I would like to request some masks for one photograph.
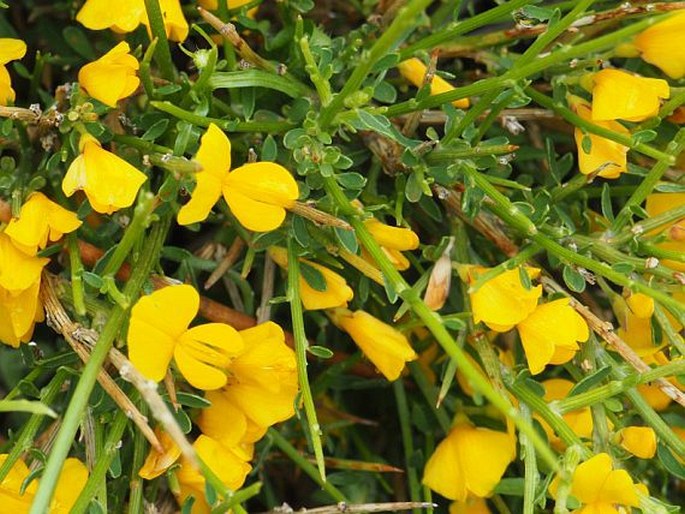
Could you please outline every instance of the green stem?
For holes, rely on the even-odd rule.
[[[400,425],[405,461],[405,466],[407,475],[410,499],[414,502],[421,502],[421,489],[416,468],[413,461],[414,450],[409,409],[404,387],[402,380],[396,380],[393,384],[393,389],[397,405],[398,415]],[[413,509],[414,514],[420,514],[420,509]]]
[[[628,199],[612,224],[611,228],[607,232],[608,235],[615,234],[625,226],[630,220],[632,216],[632,208],[640,205],[653,190],[656,185],[671,164],[675,164],[675,157],[679,155],[685,148],[685,129],[680,129],[673,139],[668,145],[662,158],[657,157],[657,161],[642,181],[631,197]]]
[[[534,514],[535,506],[536,491],[539,478],[535,448],[527,436],[521,434],[520,441],[523,455],[524,465],[524,485],[523,508],[523,514]],[[532,420],[529,408],[524,403],[520,407],[521,415],[531,424]]]
[[[421,391],[443,432],[447,434],[451,427],[451,421],[444,409],[439,409],[435,408],[438,401],[438,396],[435,390],[435,386],[429,381],[420,365],[415,362],[409,362],[408,366],[416,383]]]
[[[357,211],[351,204],[336,181],[334,177],[324,177],[324,184],[327,192],[341,212],[352,216],[351,223],[359,240],[379,266],[389,286],[405,301],[409,304],[412,312],[422,320],[427,328],[433,335],[449,357],[457,361],[459,368],[467,379],[471,381],[475,389],[485,397],[499,410],[514,422],[520,432],[527,434],[533,442],[542,459],[554,470],[559,469],[556,456],[532,425],[523,420],[518,412],[505,396],[500,396],[490,383],[468,359],[463,350],[458,346],[445,327],[439,315],[429,309],[417,293],[409,285],[394,267],[378,244],[366,228],[362,219],[357,218]]]
[[[83,369],[82,375],[75,389],[49,456],[31,509],[29,514],[44,514],[48,510],[61,469],[68,454],[100,370],[114,341],[124,324],[128,311],[117,304],[112,309],[109,317],[94,347],[89,360]],[[124,290],[125,294],[133,301],[137,298],[150,272],[157,263],[160,251],[169,227],[169,220],[165,219],[156,224],[151,231],[149,239],[140,258],[136,263]]]
[[[309,74],[311,82],[313,83],[317,91],[322,106],[328,106],[332,100],[332,94],[329,81],[325,79],[321,73],[309,46],[309,39],[307,36],[303,36],[299,41],[299,45],[303,56],[305,60],[305,70]]]
[[[140,469],[143,465],[146,458],[146,453],[149,446],[141,430],[135,430],[133,440],[133,456],[132,460],[129,486],[130,494],[128,504],[128,514],[144,514],[144,481],[138,474]],[[139,409],[144,416],[148,414],[147,404],[143,402],[137,402]]]
[[[119,450],[122,435],[128,423],[128,419],[124,411],[118,410],[113,421],[110,426],[108,435],[105,441],[103,450],[98,456],[97,461],[77,499],[70,511],[71,514],[81,514],[86,512],[91,501],[98,492],[112,461]]]
[[[390,53],[408,33],[410,29],[416,25],[416,18],[431,4],[433,0],[411,0],[408,4],[400,9],[392,23],[368,51],[363,52],[361,59],[339,93],[335,95],[329,105],[323,108],[319,120],[320,126],[325,128],[330,124],[335,116],[345,104],[345,101],[349,95],[360,90],[364,80],[378,60]]]
[[[425,159],[427,163],[432,165],[437,164],[450,164],[459,159],[475,158],[479,157],[505,155],[515,152],[519,148],[515,145],[508,144],[500,145],[492,145],[483,144],[470,148],[458,149],[446,148],[448,149],[440,148],[435,150],[426,155]]]
[[[73,232],[67,235],[67,240],[70,262],[70,269],[72,288],[73,301],[74,309],[78,317],[82,317],[86,315],[87,310],[85,304],[84,295],[84,291],[82,275],[84,271],[84,267],[80,257],[76,233]]]
[[[654,316],[670,344],[672,346],[678,350],[678,352],[681,356],[685,356],[685,343],[678,330],[675,330],[672,324],[662,309],[659,305],[655,305]]]
[[[653,158],[663,163],[664,168],[654,182],[652,188],[668,166],[674,163],[673,153],[671,151],[663,152],[643,143],[636,143],[631,137],[611,130],[586,120],[577,114],[560,102],[557,102],[529,86],[525,91],[536,103],[555,112],[561,116],[574,126],[591,133],[621,144],[645,155]]]
[[[620,233],[613,237],[605,238],[606,243],[613,245],[622,245],[627,243],[634,238],[640,235],[647,234],[653,230],[685,218],[685,205],[681,205],[644,220],[629,227],[624,228]]]
[[[146,10],[150,26],[151,34],[152,39],[157,39],[157,44],[155,54],[156,59],[161,71],[162,77],[172,82],[175,78],[175,68],[172,60],[164,23],[164,19],[159,2],[159,0],[144,0]]]
[[[323,451],[321,440],[321,430],[318,420],[307,372],[307,355],[308,342],[305,331],[302,302],[300,295],[300,274],[299,261],[294,251],[293,239],[290,237],[288,245],[288,294],[290,305],[297,363],[298,379],[313,448],[321,480],[326,483],[325,467]]]
[[[313,480],[334,500],[338,502],[346,502],[347,500],[345,496],[342,492],[329,482],[322,480],[321,476],[316,467],[312,465],[309,461],[300,454],[298,450],[289,443],[287,439],[282,436],[278,431],[273,428],[269,428],[267,434],[278,448],[284,453],[303,471]]]

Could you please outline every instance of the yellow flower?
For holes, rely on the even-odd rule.
[[[230,368],[230,378],[221,392],[225,399],[243,412],[247,418],[247,438],[255,440],[261,437],[258,427],[265,428],[273,424],[287,419],[294,415],[294,406],[298,388],[296,359],[293,350],[285,344],[285,336],[281,327],[271,321],[239,332],[245,344],[245,350],[234,359]]]
[[[324,279],[326,284],[325,290],[321,291],[314,289],[301,275],[299,279],[299,285],[300,295],[303,305],[306,310],[313,310],[326,309],[340,307],[346,307],[348,301],[352,300],[354,293],[343,277],[327,268],[311,261],[304,259],[299,259],[299,262],[311,267],[320,272]],[[283,248],[273,246],[268,249],[269,254],[276,264],[282,268],[287,270],[288,265],[287,258],[287,251]]]
[[[589,337],[589,330],[585,321],[569,304],[569,298],[563,298],[554,301],[539,305],[528,317],[517,325],[518,330],[531,373],[535,375],[543,371],[547,364],[561,364],[571,360],[579,348],[577,343],[586,341]]]
[[[615,69],[605,69],[596,73],[593,78],[594,86],[592,93],[592,121],[604,121],[620,119],[637,122],[658,114],[661,99],[668,99],[670,95],[670,89],[668,83],[661,79],[645,78]]]
[[[620,174],[627,171],[627,157],[628,147],[594,134],[586,134],[579,128],[575,128],[574,135],[577,147],[579,169],[582,174],[587,175],[594,173],[603,178],[618,178]],[[622,125],[615,121],[593,121],[591,108],[588,103],[574,97],[569,101],[571,106],[579,116],[585,120],[591,121],[599,126],[627,136],[631,133]],[[590,145],[589,152],[586,152],[582,142],[589,137]]]
[[[200,458],[228,489],[234,491],[240,488],[243,484],[247,475],[251,469],[245,456],[231,448],[225,446],[212,438],[201,434],[192,445]],[[181,506],[189,496],[193,496],[195,500],[190,514],[209,514],[211,510],[206,501],[205,486],[205,480],[202,474],[191,465],[183,456],[176,474],[180,487],[180,491],[176,498]]]
[[[417,58],[411,58],[402,62],[397,65],[399,71],[402,76],[416,87],[422,87],[427,70],[427,66]],[[437,75],[435,75],[432,80],[430,86],[430,95],[436,95],[456,89],[452,85]],[[468,97],[451,102],[455,107],[462,109],[468,108],[470,104]]]
[[[580,408],[562,415],[564,420],[578,437],[587,439],[592,437],[593,429],[593,419],[590,407]],[[545,392],[544,398],[546,402],[550,402],[563,399],[567,397],[574,384],[569,380],[557,378],[553,378],[542,382]],[[560,451],[564,451],[565,445],[544,420],[538,418],[550,441],[553,447]]]
[[[666,345],[665,340],[656,345],[653,337],[651,317],[654,311],[654,303],[653,299],[641,293],[634,293],[626,299],[617,295],[612,299],[612,306],[616,314],[619,325],[617,335],[627,343],[640,357],[647,357],[656,353]]]
[[[365,226],[390,260],[395,267],[400,270],[406,270],[411,265],[401,252],[416,249],[419,245],[419,239],[416,233],[410,229],[401,227],[395,227],[385,224],[374,218],[364,221]],[[375,264],[371,257],[366,254],[367,260]]]
[[[191,196],[191,200],[178,211],[178,224],[185,225],[201,221],[207,217],[213,206],[222,194],[232,212],[241,224],[250,230],[264,232],[278,228],[285,219],[285,209],[292,207],[299,195],[299,190],[296,182],[288,170],[273,162],[248,163],[229,172],[231,165],[231,147],[229,139],[215,124],[210,124],[207,131],[202,137],[200,147],[195,157],[196,161],[202,166],[202,170],[196,174],[196,186]]]
[[[633,455],[639,458],[646,459],[650,459],[656,454],[657,442],[656,434],[651,427],[642,427],[633,426],[627,427],[620,430],[617,435],[617,439],[620,446]]]
[[[509,464],[516,457],[516,441],[513,434],[473,426],[468,420],[464,419],[458,421],[446,437],[438,446],[427,462],[424,472],[423,483],[433,490],[447,498],[464,502],[468,496],[487,497],[499,482]]]
[[[167,432],[158,427],[154,431],[164,451],[160,453],[153,448],[151,448],[145,461],[137,474],[142,478],[151,480],[161,475],[172,465],[177,461],[181,454],[181,450],[167,433]]]
[[[18,247],[30,255],[35,255],[38,249],[42,249],[46,247],[48,240],[52,242],[59,240],[63,234],[73,232],[83,223],[77,218],[76,214],[62,207],[48,198],[42,192],[35,192],[30,194],[26,201],[22,206],[19,217],[11,220],[5,230],[5,234],[9,236]]]
[[[476,497],[477,498],[469,498],[465,501],[462,502],[458,501],[452,502],[449,507],[449,514],[491,514],[491,510],[488,507],[485,499]]]
[[[26,54],[26,44],[21,40],[9,38],[0,38],[0,105],[4,106],[15,100],[15,93],[11,86],[11,80],[8,72],[5,66],[9,61],[20,59]]]
[[[127,42],[121,42],[99,59],[86,65],[80,69],[78,76],[79,84],[90,96],[111,107],[115,108],[118,101],[131,95],[137,88],[140,83],[136,73],[139,68],[139,64],[136,58],[130,54],[130,48]]]
[[[73,161],[63,179],[62,189],[66,196],[70,198],[78,189],[84,191],[92,207],[96,212],[110,214],[119,209],[132,205],[140,187],[146,179],[145,175],[127,162],[113,153],[103,149],[98,141],[87,133],[81,137],[80,144],[81,154]]]
[[[414,351],[406,337],[396,329],[365,312],[360,310],[353,312],[343,308],[338,308],[330,313],[332,321],[340,328],[348,333],[364,354],[389,381],[393,381],[397,379],[404,368],[406,362],[415,360],[419,357]]]
[[[18,347],[21,342],[27,342],[32,335],[34,322],[42,320],[43,313],[39,298],[41,272],[50,259],[31,256],[18,249],[9,237],[4,233],[0,233],[0,341],[11,346]]]
[[[656,193],[648,195],[646,201],[645,208],[650,217],[656,216],[664,212],[674,208],[679,207],[685,204],[685,193]],[[678,252],[685,252],[685,219],[683,219],[665,228],[656,229],[655,234],[662,230],[666,237],[665,241],[655,244],[661,249]],[[668,259],[663,259],[662,264],[678,271],[685,271],[685,264],[681,262]]]
[[[20,494],[23,484],[30,474],[29,470],[22,460],[18,460],[12,467],[7,475],[0,483],[0,503],[3,512],[18,514],[29,513],[38,485],[35,480],[31,481],[24,491]],[[68,514],[85,485],[88,478],[88,471],[84,464],[75,458],[67,458],[64,463],[55,488],[55,493],[49,508],[49,514]],[[7,455],[3,453],[0,457],[0,465],[6,460]]]
[[[76,20],[91,30],[101,30],[109,28],[118,33],[124,33],[134,31],[142,22],[150,30],[144,0],[123,0],[113,3],[106,0],[87,0],[76,16]],[[179,0],[160,0],[159,4],[164,20],[165,32],[169,39],[180,42],[184,41],[188,35],[189,27],[183,15]]]
[[[685,12],[680,11],[670,16],[665,20],[650,27],[634,38],[633,44],[640,53],[643,60],[658,67],[671,78],[678,79],[685,76],[685,54],[682,50],[685,45]]]
[[[480,286],[477,290],[469,293],[473,318],[476,323],[483,322],[493,330],[500,332],[506,332],[523,320],[536,308],[537,302],[543,292],[540,285],[526,289],[520,280],[519,268],[503,272]],[[468,265],[459,267],[459,275],[466,284],[471,285],[489,268]],[[535,279],[540,274],[540,269],[527,267],[525,269],[530,279]]]
[[[156,382],[163,378],[173,356],[179,370],[189,383],[198,389],[209,390],[221,388],[228,380],[226,371],[231,361],[244,347],[243,340],[236,330],[226,324],[211,323],[188,328],[189,324],[197,314],[199,306],[199,295],[195,289],[188,285],[176,285],[163,288],[141,298],[132,308],[128,334],[129,357],[134,366],[146,377]]]
[[[574,514],[619,514],[618,505],[638,507],[637,489],[630,476],[625,470],[613,470],[611,457],[605,453],[600,453],[581,464],[576,468],[572,478],[571,493],[583,506],[579,509],[574,511]],[[552,497],[556,498],[557,489],[559,480],[557,476],[551,483],[549,489]]]
[[[223,390],[206,392],[205,399],[212,404],[201,410],[197,420],[197,424],[203,433],[228,447],[247,447],[260,439],[265,433],[269,425],[260,426],[247,416],[239,406],[234,402],[234,398],[224,394]],[[271,401],[268,397],[268,389],[256,392],[259,400],[254,408],[259,411],[264,399]],[[297,384],[295,379],[294,393],[290,401],[290,410],[293,411],[294,397],[297,392]],[[231,423],[226,423],[227,419],[231,419]],[[262,411],[265,415],[271,413]]]

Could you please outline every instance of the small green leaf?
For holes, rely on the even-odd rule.
[[[321,292],[325,292],[327,289],[327,284],[324,276],[319,270],[304,262],[300,262],[300,272],[302,276],[309,286],[315,290]]]
[[[589,390],[596,386],[600,385],[611,373],[612,369],[608,366],[604,366],[593,373],[585,377],[575,384],[569,392],[568,396],[576,395]]]
[[[614,221],[614,216],[612,202],[611,194],[611,190],[609,184],[605,182],[603,185],[601,195],[601,206],[602,212],[605,218],[612,222]]]
[[[200,396],[194,394],[183,392],[177,392],[177,400],[180,405],[186,406],[192,408],[205,408],[211,405],[211,402],[204,398]]]
[[[161,119],[152,125],[140,138],[147,141],[154,141],[163,135],[167,128],[169,124],[169,120],[165,118],[166,119]]]
[[[84,282],[88,285],[98,290],[102,287],[104,282],[100,276],[94,273],[86,271],[83,271],[81,275]]]
[[[570,266],[564,266],[562,274],[564,281],[571,291],[578,293],[584,292],[586,285],[586,281],[582,274],[575,269]]]
[[[670,474],[679,478],[685,480],[685,466],[675,458],[669,449],[664,444],[659,444],[657,448],[657,456],[666,469]]]
[[[635,266],[629,263],[623,262],[617,262],[619,263],[615,263],[611,266],[612,270],[625,275],[629,275],[631,273],[635,270]]]
[[[343,246],[346,249],[351,253],[357,254],[356,253],[358,249],[358,243],[355,232],[350,230],[346,230],[341,228],[335,227],[334,230],[337,239]]]
[[[584,135],[581,142],[581,147],[584,153],[589,154],[591,153],[592,147],[592,143],[591,139],[588,135]]]
[[[366,183],[366,178],[360,174],[355,172],[350,172],[346,173],[341,173],[336,175],[336,179],[341,186],[346,189],[359,190],[363,189]]]
[[[27,412],[32,414],[45,415],[53,418],[57,418],[57,414],[48,406],[38,401],[31,401],[22,399],[20,400],[0,400],[0,412]]]
[[[311,354],[319,358],[325,359],[329,359],[333,356],[333,352],[328,348],[321,346],[315,345],[313,346],[309,346],[307,349]]]

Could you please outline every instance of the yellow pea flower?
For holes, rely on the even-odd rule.
[[[109,28],[115,32],[120,33],[132,32],[142,23],[150,30],[144,0],[123,0],[113,3],[107,0],[87,0],[76,16],[77,21],[86,27],[93,30],[101,30]],[[182,11],[179,0],[160,0],[159,4],[163,16],[166,36],[173,41],[183,42],[187,37],[189,28]]]
[[[231,447],[246,446],[259,440],[265,433],[269,425],[262,426],[258,425],[246,415],[240,407],[233,401],[233,397],[229,397],[220,390],[207,392],[204,398],[212,404],[201,410],[197,422],[203,434],[211,437],[225,446]],[[294,397],[297,391],[297,383],[295,386],[290,408],[294,406]],[[268,390],[263,390],[263,395],[268,397]],[[226,419],[230,419],[232,423],[226,423]]]
[[[9,236],[18,247],[30,255],[35,255],[38,249],[42,249],[46,247],[48,240],[52,242],[59,240],[63,234],[72,232],[78,228],[82,223],[74,213],[62,207],[48,198],[41,192],[35,192],[30,194],[26,201],[22,206],[19,217],[11,220],[5,230],[5,234]]]
[[[115,108],[118,101],[129,96],[138,88],[140,81],[136,74],[139,64],[136,58],[130,54],[130,48],[127,42],[120,42],[102,57],[86,65],[80,69],[78,76],[79,84],[90,96],[111,107]]]
[[[506,433],[475,426],[465,418],[459,420],[441,443],[437,447],[429,459],[424,470],[423,484],[446,498],[463,502],[470,496],[477,497],[488,497],[499,482],[508,466],[516,457],[516,440],[513,433]]]
[[[536,286],[526,289],[521,281],[518,268],[503,272],[480,286],[477,290],[469,293],[474,323],[484,322],[491,329],[500,332],[506,332],[525,319],[536,308],[538,300],[542,293],[542,286]],[[468,285],[473,284],[488,268],[470,265],[461,265],[458,270],[461,279]],[[532,280],[539,276],[540,270],[536,268],[525,267],[525,271]]]
[[[321,273],[326,283],[326,289],[322,291],[317,290],[310,286],[308,282],[301,276],[299,280],[300,295],[303,305],[306,310],[313,310],[326,309],[340,307],[346,307],[348,301],[352,300],[354,294],[352,289],[348,286],[346,280],[340,275],[325,267],[311,261],[304,259],[299,259],[300,262],[315,269]],[[270,256],[278,266],[287,270],[288,265],[287,252],[284,248],[272,246],[268,250]]]
[[[685,55],[682,50],[685,45],[685,12],[679,11],[670,16],[665,20],[650,27],[634,38],[633,45],[639,52],[643,60],[658,67],[671,78],[678,79],[685,76]]]
[[[80,147],[81,153],[71,164],[62,181],[62,190],[67,197],[71,196],[78,190],[83,190],[92,207],[96,212],[110,214],[117,210],[132,205],[140,187],[146,179],[145,175],[130,164],[113,153],[103,149],[98,141],[92,136],[88,134],[83,134],[80,140]]]
[[[398,64],[397,67],[402,76],[416,87],[422,87],[426,73],[427,67],[423,62],[416,58],[411,58]],[[450,91],[452,91],[456,88],[439,76],[435,75],[432,80],[430,86],[430,95],[436,95]],[[453,101],[452,104],[457,108],[464,109],[468,108],[470,104],[468,98],[464,98]]]
[[[517,325],[523,348],[527,358],[529,369],[533,375],[542,372],[547,364],[561,364],[569,361],[579,349],[578,342],[585,342],[589,337],[589,330],[585,321],[569,304],[568,297],[539,305],[528,317]]]
[[[631,506],[637,507],[639,503],[636,484],[634,484],[629,474],[624,470],[613,470],[611,457],[605,453],[600,453],[579,465],[575,470],[572,478],[571,493],[583,506],[579,509],[574,511],[575,514],[620,514],[615,505]],[[550,485],[549,490],[552,497],[556,498],[559,481],[557,476]]]
[[[31,256],[19,250],[9,237],[4,233],[0,232],[0,342],[16,347],[22,342],[27,342],[32,335],[34,323],[43,319],[43,313],[39,298],[41,272],[50,259]]]
[[[656,454],[657,444],[656,432],[650,427],[629,426],[624,428],[619,431],[616,438],[619,445],[634,456],[644,459],[650,459]]]
[[[406,362],[412,361],[418,358],[406,337],[396,329],[365,312],[360,310],[353,312],[346,309],[336,309],[331,314],[331,318],[338,327],[348,333],[364,354],[389,381],[393,381],[397,379],[404,368]]]
[[[394,227],[386,224],[374,218],[365,221],[364,225],[381,247],[386,255],[395,267],[399,270],[405,270],[409,268],[410,264],[406,257],[400,252],[405,251],[413,250],[419,247],[419,239],[417,235],[413,230],[402,227]],[[374,264],[376,263],[368,254],[365,254],[366,259]]]
[[[4,106],[15,100],[15,93],[11,86],[11,79],[5,65],[13,60],[21,59],[25,55],[27,47],[25,43],[19,39],[7,38],[0,38],[0,105]]]
[[[627,159],[628,147],[594,134],[586,134],[579,128],[575,128],[574,136],[577,147],[579,169],[582,174],[587,175],[594,173],[603,178],[618,178],[620,174],[627,171]],[[583,120],[592,121],[597,125],[630,137],[630,131],[617,121],[596,121],[592,119],[592,110],[588,103],[576,97],[570,97],[569,102],[571,107]],[[582,142],[588,137],[591,145],[590,151],[586,152]]]
[[[243,484],[247,475],[252,470],[244,455],[232,449],[205,435],[200,435],[193,444],[194,449],[202,460],[216,475],[227,488],[234,491],[240,488]],[[177,498],[179,505],[183,504],[189,496],[193,496],[195,500],[190,514],[209,514],[211,510],[206,501],[205,486],[205,480],[202,474],[191,465],[185,458],[181,457],[180,466],[175,472],[180,488]]]
[[[236,330],[226,324],[211,323],[188,328],[189,324],[197,314],[200,300],[199,295],[194,288],[188,285],[176,285],[163,288],[141,298],[132,308],[127,339],[128,339],[129,357],[134,366],[148,379],[158,382],[164,377],[172,357],[181,373],[191,385],[199,389],[208,390],[221,388],[228,380],[226,371],[231,361],[244,347],[243,340]]]
[[[21,489],[24,482],[29,476],[30,472],[22,460],[18,460],[12,467],[7,475],[0,483],[0,503],[4,512],[15,514],[29,513],[38,485],[34,479],[21,494]],[[88,478],[88,470],[82,462],[75,458],[67,458],[64,463],[55,488],[55,493],[49,508],[49,514],[68,514],[85,485]],[[2,454],[0,458],[0,465],[6,460],[8,454]]]
[[[594,86],[592,92],[592,120],[597,121],[606,121],[619,119],[637,122],[654,116],[658,114],[661,99],[668,99],[670,95],[670,89],[668,84],[665,80],[642,77],[616,69],[605,69],[596,73],[593,77]]]
[[[142,478],[151,480],[161,475],[172,465],[178,460],[181,455],[181,450],[167,433],[158,426],[154,432],[164,451],[159,453],[152,447],[145,461],[137,474]]]
[[[589,439],[592,437],[593,429],[593,419],[590,407],[580,408],[562,415],[564,420],[578,437]],[[574,385],[571,381],[559,378],[547,379],[541,383],[545,390],[544,399],[548,403],[556,400],[560,400],[566,398]],[[536,417],[540,422],[548,437],[553,447],[559,451],[563,451],[565,445],[561,439],[557,436],[545,421],[538,417]]]
[[[293,206],[299,195],[299,191],[296,181],[288,171],[278,164],[271,162],[248,163],[231,171],[231,144],[225,133],[212,123],[201,139],[201,145],[194,159],[202,166],[202,170],[196,174],[196,186],[191,196],[191,200],[180,209],[178,215],[178,224],[185,225],[201,221],[207,217],[213,206],[222,194],[232,212],[241,224],[248,229],[259,232],[271,231],[279,227],[285,219],[285,210]]]
[[[640,357],[647,357],[653,355],[666,345],[665,340],[656,345],[653,337],[651,320],[654,309],[654,303],[653,299],[641,293],[633,293],[626,299],[617,295],[612,300],[612,306],[619,323],[617,335],[627,343]]]

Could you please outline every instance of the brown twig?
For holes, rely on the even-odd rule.
[[[245,243],[242,238],[236,237],[223,258],[209,276],[204,285],[204,289],[207,290],[211,288],[235,263],[238,259],[245,245]]]

